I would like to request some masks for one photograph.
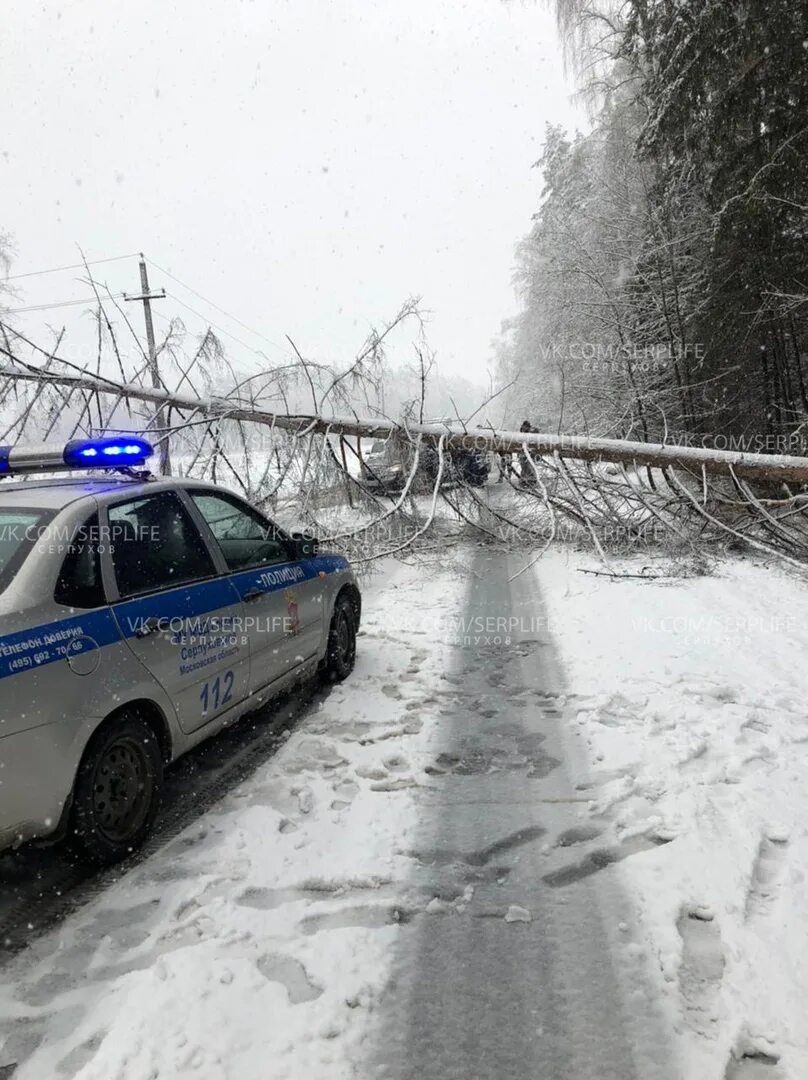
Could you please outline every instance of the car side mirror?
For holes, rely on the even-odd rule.
[[[319,550],[319,540],[311,535],[299,532],[293,532],[290,537],[292,541],[294,550],[294,557],[297,559],[303,559],[315,557]]]

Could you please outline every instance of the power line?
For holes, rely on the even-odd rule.
[[[146,256],[141,256],[158,271],[249,332],[284,354],[288,354],[288,347],[269,338],[208,298]],[[92,260],[85,262],[12,275],[3,280],[17,280],[30,277],[77,269],[137,257],[140,253],[131,254]],[[206,323],[244,348],[258,356],[264,355],[261,351],[248,344],[231,332],[218,325],[186,303],[175,294],[171,294],[173,299],[202,321]],[[89,298],[85,300],[73,300],[26,306],[7,310],[7,314],[18,314],[97,302],[97,298]],[[111,294],[103,299],[116,299],[124,296],[124,293]]]
[[[55,308],[85,304],[93,304],[98,303],[98,296],[88,298],[79,300],[68,300],[59,302],[55,302],[10,309],[6,309],[6,314],[15,314],[47,310]],[[110,294],[102,299],[115,299],[124,296],[123,292],[116,294]]]
[[[172,298],[204,323],[231,339],[251,353],[266,358],[264,353],[250,345],[193,308],[175,294],[165,294]],[[4,314],[17,314],[43,311],[68,306],[76,306],[84,304],[98,304],[98,297],[90,297],[84,299],[53,302],[10,309],[5,309]],[[126,297],[124,292],[114,294],[110,294],[101,298],[101,302]],[[159,316],[166,321],[170,321],[163,316]]]
[[[3,280],[13,280],[76,269],[83,269],[88,265],[95,265],[117,261],[124,259],[137,257],[138,253],[87,261],[87,263],[75,264],[46,269],[18,274],[10,275]]]
[[[266,355],[245,342],[227,330],[213,322],[206,316],[197,311],[181,299],[175,294],[166,294],[184,307],[203,322],[215,329],[220,333],[230,338],[249,351],[266,359]]]
[[[165,275],[209,305],[251,333],[261,338],[269,344],[285,353],[288,352],[288,347],[281,345],[269,338],[261,332],[254,329],[232,314],[204,296],[196,290],[157,264],[149,257],[144,258],[157,270]]]

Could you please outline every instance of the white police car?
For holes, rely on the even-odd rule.
[[[64,447],[0,447],[0,849],[42,836],[65,836],[92,860],[111,863],[142,842],[157,811],[164,766],[244,713],[319,668],[332,680],[344,679],[353,668],[362,600],[348,561],[340,555],[318,553],[316,541],[284,533],[255,508],[229,492],[209,483],[138,475],[130,467],[142,465],[153,450],[143,439],[128,438],[73,442]],[[101,467],[107,472],[44,479],[43,472]]]

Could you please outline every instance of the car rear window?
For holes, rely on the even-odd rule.
[[[100,534],[99,517],[96,512],[79,529],[68,547],[57,582],[54,597],[56,603],[73,608],[90,609],[101,606],[106,602],[102,579],[99,539]]]
[[[39,509],[18,508],[12,509],[0,508],[0,592],[6,589],[37,542],[43,528],[53,518],[53,512]]]

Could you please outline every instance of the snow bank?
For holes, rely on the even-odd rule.
[[[731,1076],[759,1075],[754,1069],[781,1059],[772,1077],[806,1080],[808,1070],[808,706],[808,587],[789,573],[744,562],[724,565],[714,577],[652,582],[589,576],[577,569],[604,569],[588,557],[554,550],[536,568],[548,604],[548,618],[573,690],[566,704],[572,738],[590,761],[588,815],[606,822],[617,849],[649,831],[669,842],[621,860],[607,872],[622,875],[639,912],[640,926],[623,944],[627,968],[639,947],[658,972],[659,992],[675,1018],[685,1080],[711,1080]],[[637,561],[609,568],[638,573]]]

